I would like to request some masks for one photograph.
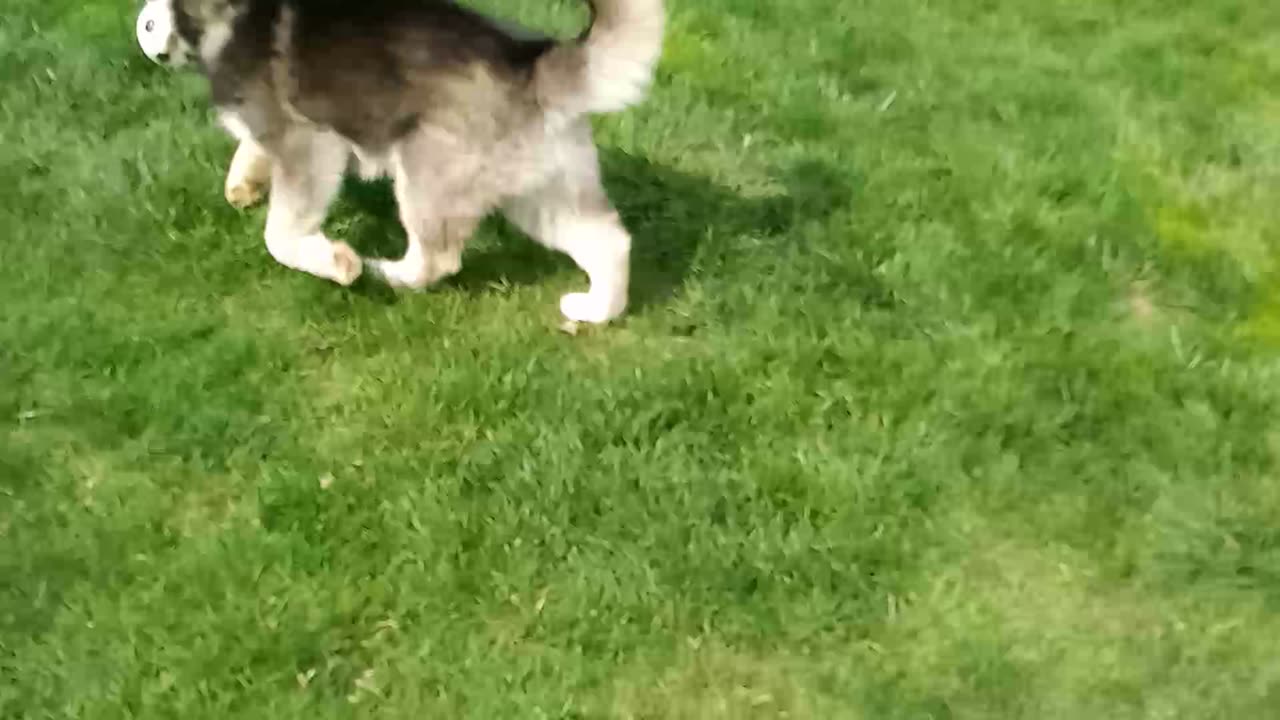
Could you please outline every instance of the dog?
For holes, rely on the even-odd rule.
[[[627,304],[631,238],[603,187],[589,115],[620,111],[645,98],[662,50],[665,16],[662,0],[586,0],[592,21],[577,39],[561,42],[527,33],[446,0],[167,0],[174,28],[158,60],[171,66],[195,66],[205,75],[220,122],[239,142],[227,176],[226,195],[231,204],[246,207],[270,193],[265,239],[268,251],[282,265],[348,286],[367,268],[394,287],[422,289],[460,271],[463,248],[480,221],[495,209],[539,242],[570,256],[589,278],[588,291],[564,295],[559,308],[571,322],[605,323],[623,314]],[[402,258],[362,259],[347,243],[324,236],[321,226],[354,157],[363,176],[389,175],[409,244]]]

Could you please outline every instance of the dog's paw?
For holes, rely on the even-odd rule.
[[[392,287],[411,290],[423,290],[443,279],[458,273],[461,269],[462,255],[460,250],[449,249],[424,253],[412,245],[405,257],[399,260],[379,260],[371,261],[371,269]]]
[[[462,270],[462,248],[459,246],[454,248],[447,248],[431,255],[430,263],[432,278],[429,282],[434,283],[457,274]]]
[[[607,323],[622,314],[625,308],[625,301],[615,301],[588,293],[572,293],[563,296],[560,302],[560,308],[563,315],[569,320],[576,322],[599,324]]]
[[[266,198],[268,187],[264,184],[257,184],[246,181],[242,181],[235,183],[228,183],[225,189],[225,199],[233,207],[240,210],[245,210],[255,206],[262,202]]]
[[[359,255],[347,243],[335,242],[332,249],[333,257],[333,268],[332,279],[340,285],[349,286],[361,275],[363,268],[363,263]]]

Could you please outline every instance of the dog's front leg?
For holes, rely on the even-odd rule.
[[[349,286],[361,273],[362,261],[349,245],[327,238],[322,230],[328,207],[339,192],[348,158],[348,148],[340,138],[328,133],[298,129],[272,148],[270,201],[265,236],[267,247],[272,256],[283,265]]]
[[[266,151],[249,137],[241,141],[233,157],[225,184],[225,197],[228,203],[239,209],[246,209],[258,204],[264,199],[269,189],[272,170],[272,162]]]

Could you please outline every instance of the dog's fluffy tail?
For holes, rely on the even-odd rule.
[[[586,0],[591,10],[591,25],[578,40],[555,47],[540,58],[535,69],[535,81],[539,102],[549,114],[569,118],[591,113],[603,113],[621,110],[642,100],[650,85],[661,53],[665,20],[663,0]]]

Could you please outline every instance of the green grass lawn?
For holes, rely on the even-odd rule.
[[[571,336],[558,332],[557,297],[586,283],[573,266],[494,221],[475,240],[462,275],[434,292],[398,296],[364,280],[349,291],[275,265],[261,243],[264,212],[236,213],[220,197],[232,143],[214,126],[200,80],[151,67],[134,46],[132,0],[5,0],[0,42],[0,718],[869,718],[1267,718],[1280,710],[1280,4],[1255,0],[969,0],[671,0],[668,47],[652,100],[597,124],[609,186],[636,238],[634,309],[620,324]],[[403,244],[386,187],[353,186],[333,216],[332,230],[368,252]],[[582,14],[569,0],[487,0],[526,22],[568,34]]]

